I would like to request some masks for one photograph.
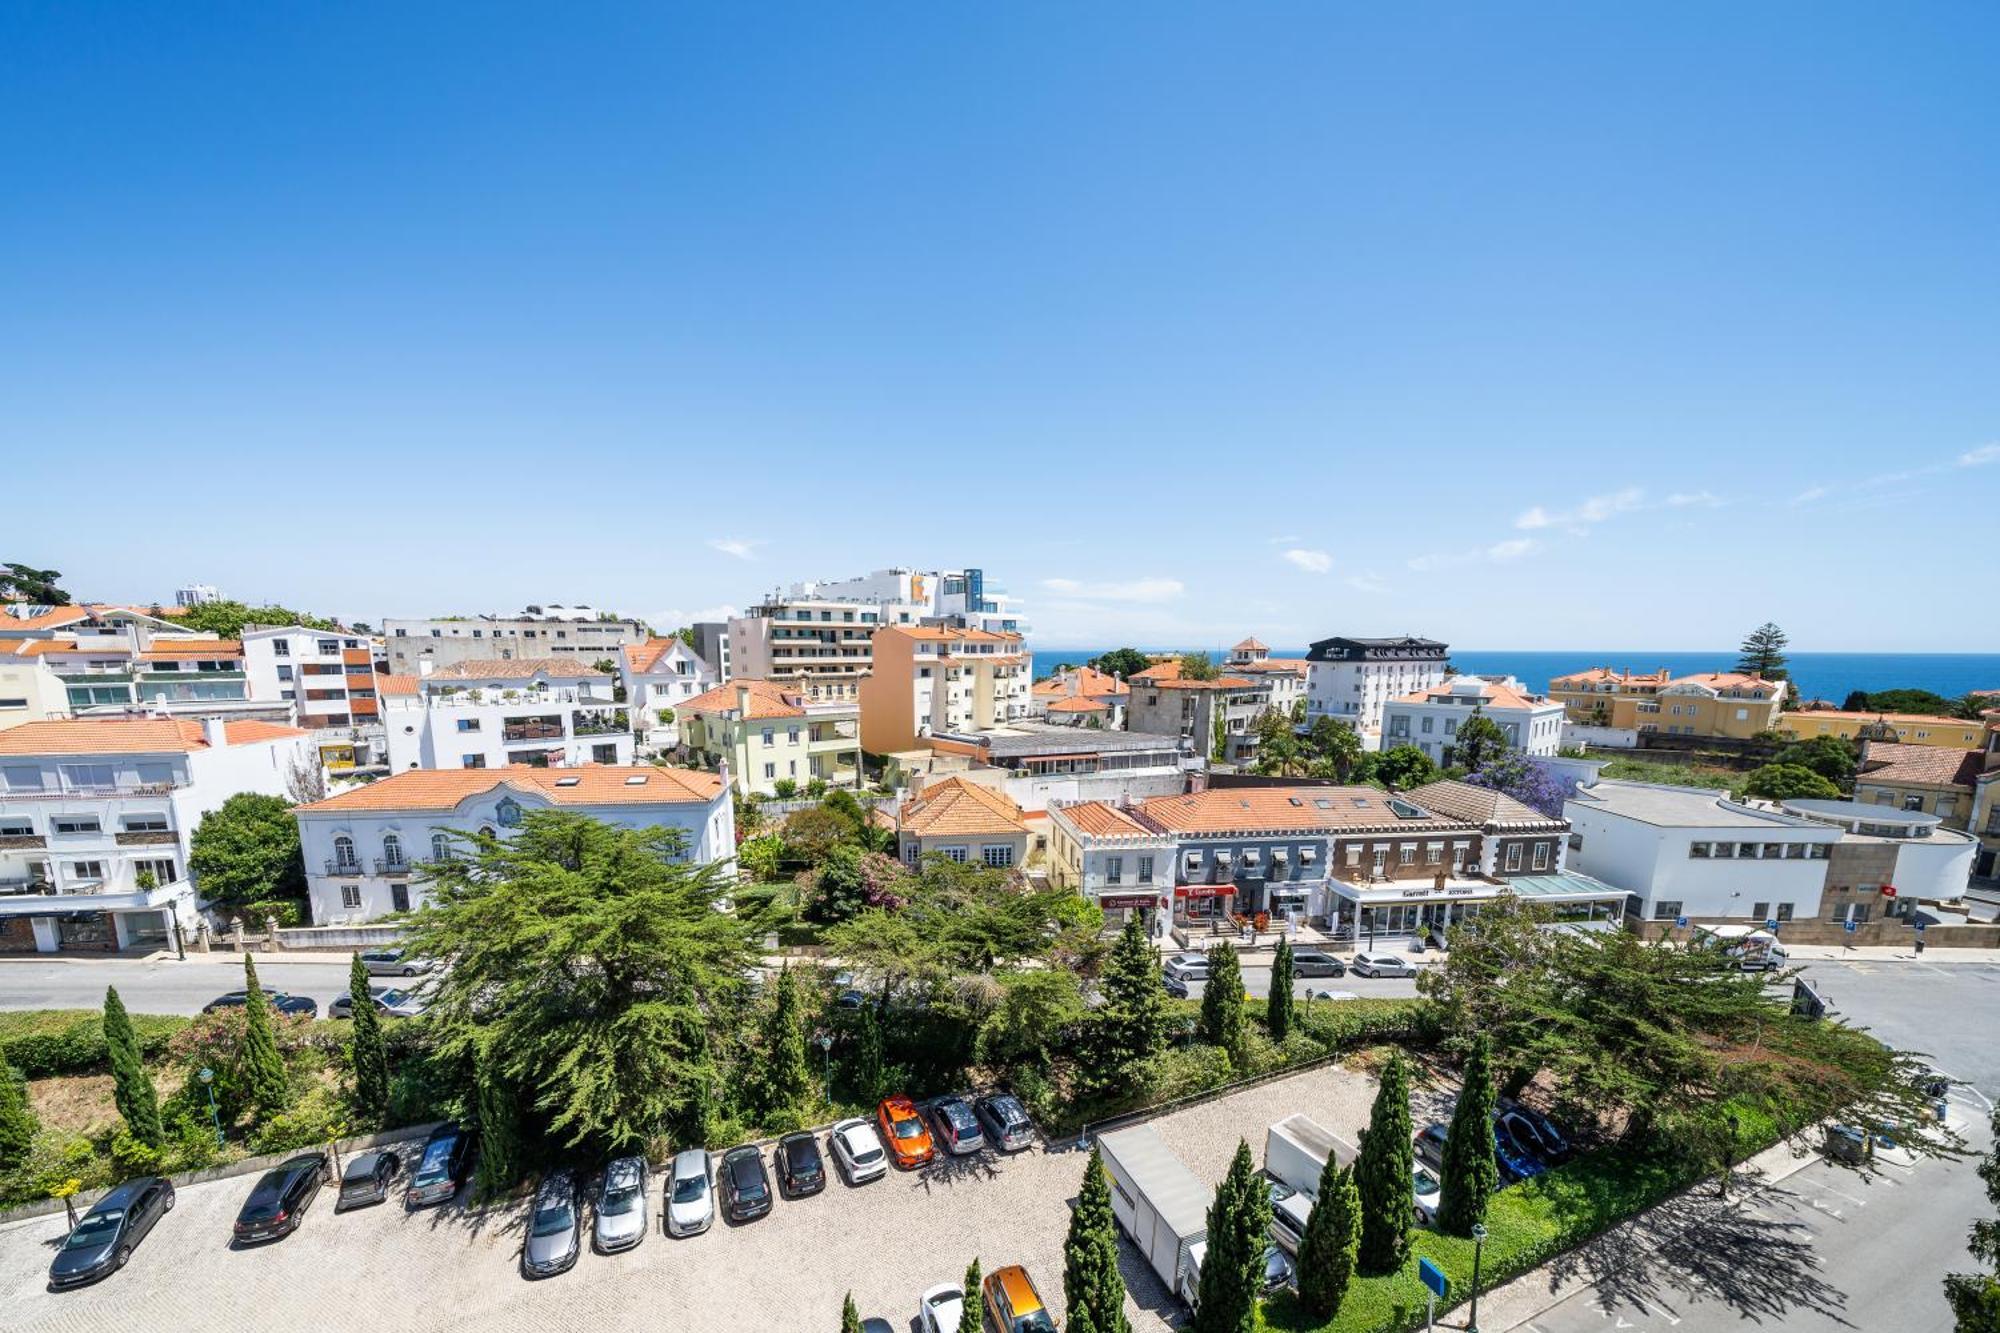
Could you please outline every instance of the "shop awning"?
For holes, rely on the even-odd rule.
[[[1181,899],[1198,899],[1228,897],[1234,897],[1236,890],[1232,885],[1224,884],[1213,885],[1199,884],[1189,884],[1175,887],[1174,896]]]

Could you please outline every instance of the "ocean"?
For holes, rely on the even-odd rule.
[[[1799,653],[1790,654],[1790,673],[1805,698],[1825,698],[1838,705],[1852,690],[1875,691],[1896,688],[1921,688],[1955,699],[1975,689],[2000,689],[2000,654]],[[1553,677],[1597,666],[1647,671],[1665,667],[1674,675],[1731,669],[1738,655],[1732,650],[1696,651],[1491,651],[1454,649],[1449,656],[1453,666],[1469,674],[1514,676],[1533,689],[1544,690]],[[1048,676],[1062,663],[1080,663],[1104,650],[1037,650],[1032,653],[1035,678]],[[1274,657],[1304,657],[1306,649],[1273,649]]]

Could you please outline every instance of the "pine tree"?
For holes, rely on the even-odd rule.
[[[1164,992],[1158,955],[1145,932],[1138,913],[1130,913],[1105,962],[1100,986],[1104,999],[1099,1028],[1103,1045],[1100,1073],[1107,1079],[1114,1079],[1135,1064],[1157,1055],[1163,1049],[1166,1030]]]
[[[1776,623],[1767,622],[1751,632],[1741,644],[1736,668],[1738,672],[1759,674],[1768,680],[1784,680],[1788,678],[1788,658],[1784,650],[1788,645],[1788,637]]]
[[[1273,1042],[1284,1043],[1292,1028],[1296,1002],[1294,991],[1294,965],[1293,954],[1287,938],[1281,938],[1273,962],[1267,1006],[1267,1027]]]
[[[350,972],[350,993],[353,1014],[349,1056],[353,1067],[356,1107],[373,1122],[380,1123],[387,1119],[389,1098],[389,1070],[379,1011],[370,1000],[369,975],[360,955],[353,956]]]
[[[861,1323],[851,1290],[846,1295],[844,1302],[841,1323],[841,1333],[861,1333]]]
[[[1439,1231],[1463,1237],[1470,1236],[1473,1225],[1483,1220],[1489,1200],[1499,1184],[1493,1124],[1494,1092],[1490,1066],[1490,1042],[1484,1034],[1476,1038],[1465,1067],[1463,1085],[1450,1125],[1444,1149],[1438,1221]]]
[[[1361,1203],[1351,1167],[1337,1167],[1335,1157],[1330,1154],[1321,1174],[1318,1195],[1299,1244],[1297,1272],[1300,1301],[1317,1320],[1330,1320],[1338,1311],[1355,1270],[1359,1237]]]
[[[244,1040],[238,1058],[242,1085],[250,1103],[259,1113],[270,1114],[284,1109],[289,1095],[287,1073],[277,1045],[269,1003],[258,981],[253,959],[246,954],[244,958],[247,996],[245,1007],[246,1024]]]
[[[1259,1175],[1247,1144],[1241,1140],[1228,1174],[1219,1188],[1207,1216],[1207,1248],[1200,1273],[1198,1306],[1191,1327],[1198,1333],[1250,1333],[1254,1328],[1269,1242],[1270,1208],[1268,1188]]]
[[[164,1137],[156,1091],[143,1063],[140,1047],[126,1010],[114,988],[107,988],[103,1017],[103,1029],[114,1082],[113,1091],[114,1101],[133,1138],[149,1147],[160,1147]]]
[[[521,1180],[525,1170],[518,1108],[512,1091],[487,1057],[481,1056],[475,1061],[476,1100],[480,1141],[476,1172],[477,1194],[484,1198],[493,1198],[505,1193]]]
[[[0,1175],[9,1171],[25,1159],[40,1124],[28,1105],[25,1081],[4,1057],[0,1055]]]
[[[1118,1249],[1109,1183],[1097,1148],[1093,1147],[1065,1245],[1064,1290],[1070,1333],[1130,1333],[1124,1311],[1125,1290],[1118,1266]]]
[[[1414,1208],[1408,1074],[1401,1054],[1394,1054],[1386,1065],[1354,1171],[1361,1207],[1361,1222],[1357,1260],[1361,1272],[1378,1275],[1395,1271],[1405,1258]]]
[[[766,1113],[788,1110],[800,1105],[812,1090],[813,1082],[806,1051],[806,1041],[797,980],[787,967],[782,968],[775,985],[774,1003],[767,1015],[762,1032],[764,1059],[761,1075],[761,1099]]]
[[[1201,1002],[1201,1028],[1204,1039],[1228,1052],[1233,1062],[1241,1063],[1244,1032],[1244,989],[1238,957],[1232,943],[1222,942],[1209,950],[1210,967]]]
[[[981,1296],[981,1271],[979,1262],[976,1258],[969,1264],[964,1277],[962,1295],[962,1308],[957,1333],[982,1333]]]

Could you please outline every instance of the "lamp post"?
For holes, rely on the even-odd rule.
[[[225,1146],[225,1138],[219,1118],[219,1112],[213,1088],[214,1072],[211,1068],[204,1066],[198,1072],[199,1080],[207,1091],[212,1120],[214,1124],[219,1149]]]
[[[1478,1299],[1480,1287],[1480,1273],[1483,1243],[1487,1236],[1487,1229],[1483,1223],[1475,1223],[1470,1231],[1475,1243],[1475,1259],[1472,1279],[1470,1315],[1466,1333],[1478,1333]]]
[[[833,1043],[831,1035],[822,1033],[817,1040],[823,1054],[823,1090],[824,1100],[831,1106],[830,1085],[830,1050]]]

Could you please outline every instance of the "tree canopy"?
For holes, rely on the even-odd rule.
[[[1842,793],[1837,784],[1810,768],[1781,762],[1765,765],[1751,772],[1745,781],[1743,790],[1748,796],[1771,800],[1804,799],[1837,799]]]
[[[1785,746],[1776,756],[1774,762],[1779,765],[1803,767],[1842,787],[1852,782],[1857,769],[1857,756],[1854,744],[1835,736],[1817,736]]]
[[[1746,636],[1739,649],[1739,658],[1734,669],[1739,672],[1758,674],[1769,680],[1788,680],[1786,648],[1788,644],[1788,637],[1776,623],[1765,622]]]
[[[1468,775],[1465,780],[1468,784],[1501,792],[1552,818],[1562,818],[1564,804],[1575,789],[1572,781],[1558,777],[1550,767],[1519,752],[1512,752],[1492,760]]]
[[[1190,651],[1181,655],[1178,660],[1182,679],[1198,681],[1211,681],[1219,678],[1222,674],[1219,667],[1210,655],[1204,652]]]
[[[1469,770],[1476,770],[1503,757],[1510,749],[1505,733],[1498,724],[1475,708],[1472,714],[1461,723],[1451,745],[1450,759],[1453,764]]]
[[[2000,1333],[2000,1275],[1993,1270],[2000,1269],[2000,1219],[1982,1218],[1974,1221],[1969,1231],[1968,1247],[1975,1259],[1986,1266],[1988,1271],[1949,1275],[1945,1281],[1945,1296],[1955,1316],[1957,1333]],[[1994,1147],[1981,1161],[1978,1170],[1989,1203],[2000,1208],[2000,1146]],[[2000,1110],[1993,1111],[1990,1123],[1995,1140],[2000,1140]]]
[[[1418,747],[1406,744],[1392,748],[1379,756],[1374,767],[1374,777],[1393,790],[1405,790],[1437,780],[1439,773],[1436,763]]]
[[[62,576],[58,570],[37,568],[20,562],[0,562],[0,600],[19,600],[31,605],[54,606],[70,605],[72,599],[70,594],[57,585]]]
[[[1150,667],[1152,662],[1148,655],[1134,648],[1124,646],[1091,659],[1086,664],[1094,669],[1127,680],[1133,675]]]
[[[191,836],[189,864],[207,899],[230,906],[283,897],[304,897],[306,884],[299,832],[290,804],[279,796],[239,792],[227,798],[221,806],[203,815]]]
[[[273,605],[251,607],[240,601],[219,600],[195,604],[175,618],[175,623],[188,629],[212,633],[226,639],[239,639],[245,626],[251,624],[263,626],[301,626],[312,629],[331,631],[339,628],[335,621]]]

